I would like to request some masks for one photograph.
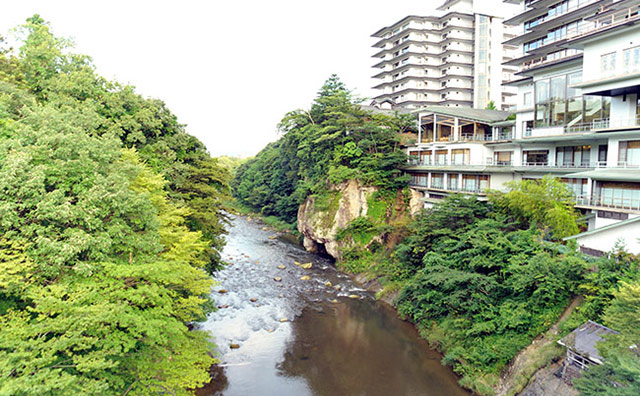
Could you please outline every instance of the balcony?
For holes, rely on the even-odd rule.
[[[613,119],[609,118],[600,119],[593,122],[592,130],[613,129],[634,129],[640,127],[640,117],[635,117],[633,118],[617,118]]]
[[[640,211],[640,200],[638,199],[595,196],[582,195],[576,198],[576,206],[580,207],[599,208],[616,209],[621,210]]]

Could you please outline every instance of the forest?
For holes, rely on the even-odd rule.
[[[0,395],[88,395],[191,394],[191,390],[209,381],[209,368],[215,361],[210,351],[214,348],[207,333],[193,329],[192,323],[204,319],[214,306],[208,297],[213,283],[211,275],[221,264],[220,256],[227,221],[223,203],[229,196],[229,171],[209,155],[202,143],[188,133],[162,101],[141,97],[134,88],[99,76],[89,56],[74,53],[71,41],[53,35],[50,25],[36,14],[17,30],[20,46],[15,51],[5,45],[0,50]]]
[[[513,183],[507,193],[491,192],[483,202],[474,196],[453,195],[407,221],[390,224],[386,221],[394,206],[388,198],[407,191],[407,179],[398,169],[407,161],[401,149],[400,135],[413,127],[411,119],[402,115],[372,114],[358,107],[359,103],[335,75],[321,89],[310,109],[291,112],[281,122],[282,137],[238,168],[232,186],[236,199],[256,212],[295,224],[298,207],[309,195],[326,198],[332,186],[353,178],[378,189],[366,215],[358,218],[337,233],[336,238],[346,242],[341,259],[336,264],[341,270],[365,274],[383,284],[383,292],[398,295],[395,303],[400,315],[416,324],[425,338],[444,355],[443,364],[450,365],[461,378],[459,383],[481,395],[492,395],[506,366],[522,350],[555,325],[571,301],[579,297],[585,299],[559,327],[558,339],[588,320],[597,321],[621,332],[600,344],[606,363],[591,370],[575,383],[582,395],[640,395],[640,354],[634,345],[640,345],[640,291],[639,258],[624,252],[624,245],[597,259],[581,253],[574,244],[562,242],[562,238],[578,233],[580,214],[574,209],[572,192],[557,179],[550,177]],[[561,356],[563,351],[553,344],[541,353],[537,368]],[[375,236],[400,242],[388,244],[376,243]]]

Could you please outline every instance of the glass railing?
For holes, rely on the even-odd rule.
[[[583,196],[585,195],[576,197],[576,205],[609,208],[623,209],[630,210],[640,210],[640,199],[626,198],[607,197],[599,196]]]

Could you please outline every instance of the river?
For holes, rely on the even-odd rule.
[[[220,364],[215,373],[215,381],[198,391],[197,395],[252,396],[447,396],[470,395],[459,387],[455,375],[440,363],[441,356],[430,348],[411,325],[399,319],[391,308],[375,299],[373,295],[354,284],[348,276],[338,272],[328,259],[308,253],[264,227],[258,221],[235,216],[222,257],[231,264],[217,274],[214,298],[219,308],[201,327],[211,332],[218,347]],[[295,264],[312,264],[308,270]]]

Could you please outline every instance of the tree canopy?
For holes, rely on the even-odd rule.
[[[189,135],[160,100],[142,98],[131,87],[108,81],[97,75],[89,57],[71,53],[71,42],[54,36],[48,24],[36,14],[21,27],[22,45],[16,55],[7,50],[0,51],[0,362],[0,394],[25,395],[109,395],[163,393],[184,394],[209,380],[208,370],[214,360],[209,353],[213,347],[206,332],[190,330],[190,322],[202,320],[213,307],[208,294],[213,283],[210,274],[218,264],[225,222],[222,204],[228,192],[229,173],[209,156],[201,142]]]
[[[412,128],[414,122],[412,116],[394,114],[390,115],[363,110],[351,93],[334,74],[323,85],[309,110],[296,110],[286,114],[278,126],[283,135],[278,141],[270,144],[255,157],[238,167],[234,181],[234,194],[241,202],[266,215],[276,215],[290,222],[295,222],[299,204],[310,194],[325,192],[330,184],[337,184],[348,179],[359,179],[365,184],[395,191],[406,187],[407,179],[398,168],[406,162],[405,154],[400,150],[398,133]]]

